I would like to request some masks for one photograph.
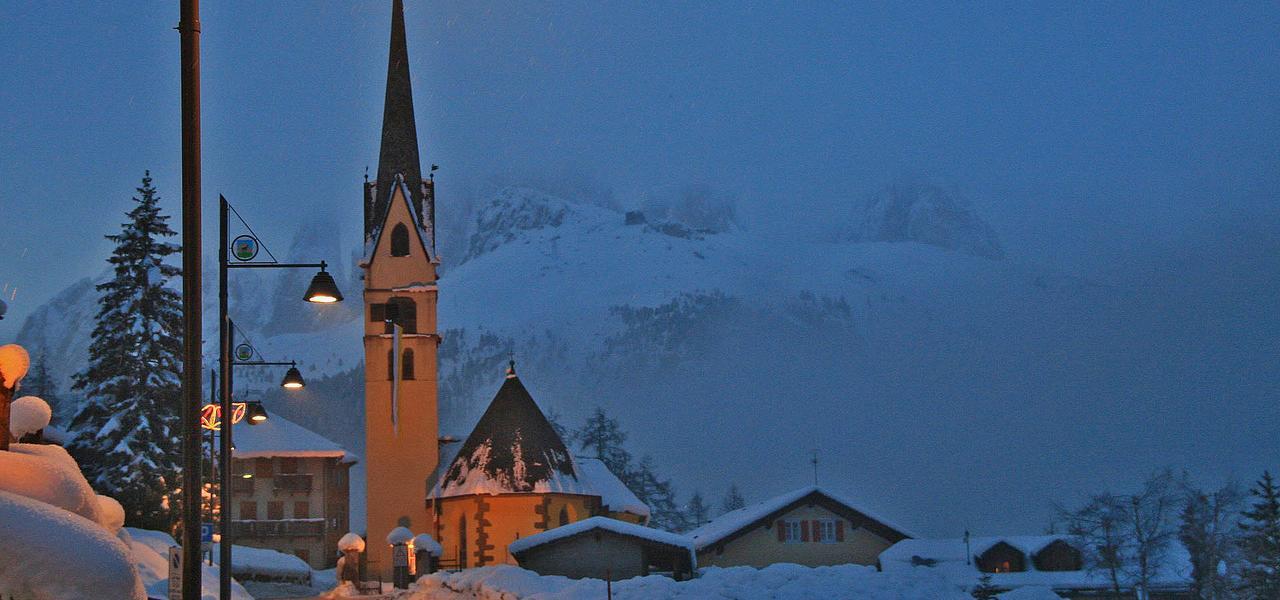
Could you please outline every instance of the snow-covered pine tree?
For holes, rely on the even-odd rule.
[[[97,286],[100,307],[92,335],[88,368],[75,376],[73,388],[84,392],[87,401],[71,423],[72,441],[69,448],[92,485],[101,493],[114,497],[124,506],[127,525],[169,531],[177,519],[179,503],[174,491],[179,482],[180,388],[182,316],[180,295],[166,284],[181,272],[164,260],[180,251],[178,246],[162,240],[175,235],[158,205],[159,198],[147,171],[132,209],[119,234],[105,236],[117,245],[108,261],[114,270],[112,279]]]
[[[624,483],[650,508],[650,526],[667,531],[677,532],[689,529],[686,516],[677,504],[675,490],[669,479],[661,479],[653,467],[653,462],[651,456],[644,456],[638,466],[623,478]]]
[[[721,504],[722,513],[726,513],[746,507],[745,500],[736,484],[731,484]]]
[[[1238,545],[1239,531],[1236,526],[1240,505],[1243,500],[1243,493],[1237,484],[1229,483],[1219,490],[1210,494],[1200,490],[1191,490],[1181,516],[1179,539],[1190,554],[1192,570],[1192,597],[1198,600],[1225,600],[1236,597],[1232,591],[1235,586],[1233,579],[1238,569],[1239,550]]]
[[[1244,519],[1239,525],[1243,533],[1240,544],[1243,555],[1243,563],[1241,571],[1241,597],[1251,600],[1273,599],[1280,598],[1280,492],[1269,472],[1265,472],[1262,478],[1251,491],[1254,501],[1250,509],[1242,513]]]
[[[609,417],[601,407],[596,407],[591,416],[587,418],[583,425],[573,431],[572,436],[579,448],[590,456],[602,461],[613,473],[626,482],[628,474],[632,471],[631,456],[624,446],[627,436],[617,421]],[[633,487],[632,492],[639,493]]]
[[[980,578],[978,582],[970,592],[971,596],[976,600],[996,600],[1000,590],[992,583],[992,575],[988,573],[984,573]]]
[[[686,507],[685,513],[687,517],[687,528],[690,530],[701,526],[709,521],[711,517],[710,513],[711,509],[706,504],[700,492],[695,491],[688,503]]]
[[[21,394],[40,397],[51,407],[53,415],[50,424],[57,424],[59,411],[62,408],[57,387],[47,369],[46,353],[42,351],[38,358],[32,366],[30,372],[23,381]]]

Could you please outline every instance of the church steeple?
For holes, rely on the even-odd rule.
[[[392,197],[392,188],[397,174],[402,176],[409,191],[410,200],[419,223],[428,230],[433,229],[433,194],[423,186],[414,114],[402,0],[393,0],[392,20],[380,152],[376,179],[372,190],[366,183],[365,214],[365,239],[375,237]]]

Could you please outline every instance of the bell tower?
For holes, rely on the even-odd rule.
[[[402,0],[394,0],[384,113],[377,179],[364,185],[364,227],[365,253],[360,265],[363,270],[364,329],[367,543],[370,572],[392,576],[391,552],[384,538],[396,526],[405,526],[416,532],[428,532],[431,522],[425,507],[426,483],[438,464],[437,352],[440,338],[437,332],[437,260],[434,236],[434,183],[422,180],[413,110]]]

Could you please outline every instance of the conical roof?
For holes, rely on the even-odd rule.
[[[422,181],[408,57],[403,4],[402,0],[394,0],[381,140],[376,183],[377,192],[371,204],[366,204],[365,231],[366,238],[372,237],[372,232],[379,226],[389,204],[396,175],[402,176],[410,194],[410,200],[418,220],[423,221],[423,208]]]
[[[538,407],[518,377],[511,371],[494,398],[446,471],[440,485],[439,497],[464,495],[537,492],[542,493],[556,492],[582,494],[593,493],[576,471],[572,457],[563,441]]]

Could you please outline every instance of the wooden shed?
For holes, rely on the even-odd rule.
[[[696,567],[692,541],[684,536],[637,525],[606,517],[593,517],[518,540],[509,546],[509,552],[522,567],[544,575],[556,575],[574,578],[591,578],[617,580],[665,572],[678,580],[691,577]]]

